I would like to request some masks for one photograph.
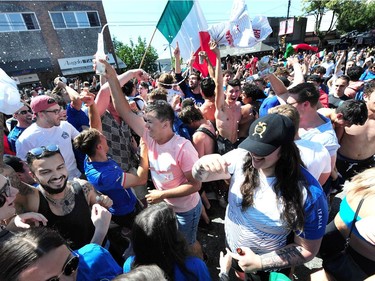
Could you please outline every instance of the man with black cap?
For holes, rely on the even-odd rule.
[[[225,222],[226,242],[238,266],[235,266],[236,271],[244,271],[246,275],[263,280],[268,280],[271,271],[280,270],[288,275],[290,267],[300,265],[314,258],[318,251],[328,218],[328,211],[326,197],[320,185],[314,177],[302,167],[298,149],[293,141],[295,130],[293,123],[289,118],[276,114],[270,114],[253,122],[250,127],[248,137],[240,144],[238,149],[233,150],[222,156],[216,154],[204,156],[197,161],[193,168],[193,178],[204,182],[221,179],[231,180]]]

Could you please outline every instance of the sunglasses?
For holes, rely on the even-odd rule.
[[[55,113],[55,115],[59,114],[61,112],[62,108],[60,107],[59,109],[49,110],[43,110],[43,112],[46,112],[51,113],[51,112]]]
[[[28,113],[33,114],[33,113],[30,109],[28,110],[23,110],[18,112],[17,114],[26,115]]]
[[[38,158],[41,158],[43,156],[44,152],[58,152],[59,150],[59,149],[58,145],[50,145],[46,146],[43,146],[34,148],[29,151],[28,154],[30,154]]]
[[[52,277],[46,280],[47,281],[59,281],[61,276],[63,275],[67,276],[71,276],[77,269],[79,264],[79,257],[76,253],[72,252],[70,253],[74,256],[71,256],[69,259],[64,265],[62,272],[57,276]]]
[[[6,202],[6,198],[11,196],[10,188],[11,186],[8,178],[7,181],[3,187],[1,188],[0,193],[0,208],[3,207]]]

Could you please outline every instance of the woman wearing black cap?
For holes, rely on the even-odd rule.
[[[327,221],[328,214],[326,198],[322,189],[318,182],[302,167],[298,149],[293,140],[295,130],[291,120],[283,115],[270,114],[253,122],[250,128],[248,137],[240,144],[238,149],[232,151],[222,156],[214,154],[202,157],[193,167],[193,177],[204,182],[221,179],[230,179],[230,188],[225,220],[226,243],[231,251],[235,262],[234,268],[238,271],[245,271],[248,280],[268,280],[270,272],[282,270],[287,274],[290,267],[302,264],[309,261],[317,254]]]

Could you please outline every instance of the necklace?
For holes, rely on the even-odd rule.
[[[44,197],[51,203],[55,206],[66,206],[71,205],[71,204],[74,200],[74,194],[75,193],[71,192],[70,188],[67,188],[65,191],[65,193],[64,198],[60,199],[54,199],[50,197],[45,193],[43,193]]]

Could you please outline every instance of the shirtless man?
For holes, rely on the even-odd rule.
[[[375,166],[374,153],[375,155],[375,81],[369,83],[364,92],[364,99],[366,103],[368,111],[368,118],[364,125],[354,125],[350,127],[345,127],[342,137],[339,141],[341,146],[337,154],[337,160],[336,165],[339,172],[342,176],[344,180],[349,179],[356,174],[368,168]]]
[[[239,143],[238,140],[238,126],[241,119],[241,103],[237,100],[240,94],[241,94],[240,81],[236,79],[228,81],[228,85],[224,96],[223,85],[223,79],[221,67],[220,52],[216,44],[214,42],[209,44],[216,56],[216,66],[215,75],[216,91],[215,102],[216,110],[215,112],[216,126],[218,133],[218,149],[220,154],[224,154],[236,148]]]
[[[215,124],[215,109],[216,111],[215,102],[215,84],[214,80],[210,77],[207,77],[201,80],[201,92],[203,99],[204,97],[204,102],[202,106],[199,108],[202,113],[203,117],[207,120],[211,121],[211,123]]]
[[[366,103],[362,101],[350,99],[345,101],[337,108],[322,108],[318,109],[318,113],[326,117],[331,120],[332,125],[335,130],[337,138],[341,139],[342,135],[344,132],[344,127],[349,127],[353,125],[358,125],[362,126],[366,122],[368,114]]]
[[[253,104],[256,104],[257,99],[265,97],[263,91],[259,89],[255,84],[245,83],[242,88],[242,92],[241,97],[243,105],[241,107],[241,119],[239,125],[238,136],[240,140],[245,139],[248,135],[248,131],[253,121],[258,118],[257,107]]]

